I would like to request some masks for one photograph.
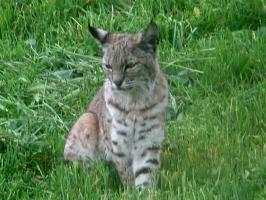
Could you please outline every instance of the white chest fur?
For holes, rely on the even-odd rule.
[[[106,99],[106,105],[112,119],[112,125],[110,131],[111,141],[113,149],[113,153],[125,158],[130,159],[147,147],[154,146],[161,146],[164,138],[164,115],[166,110],[167,104],[167,94],[163,94],[159,97],[153,98],[148,98],[144,101],[135,103],[130,99],[120,99],[114,98],[114,96],[107,92]]]

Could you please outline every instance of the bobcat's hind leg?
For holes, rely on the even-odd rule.
[[[89,112],[82,114],[76,122],[70,131],[65,144],[64,152],[64,156],[65,160],[73,161],[78,160],[83,161],[94,160],[96,157],[97,152],[98,132],[99,131],[98,120],[96,114]]]

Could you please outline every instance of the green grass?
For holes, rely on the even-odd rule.
[[[260,0],[155,0],[132,1],[114,0],[110,1],[98,0],[93,1],[55,0],[34,1],[28,0],[0,0],[0,199],[160,199],[266,199],[266,37],[266,0]],[[121,184],[113,167],[104,162],[93,163],[91,167],[80,167],[76,164],[68,166],[62,158],[65,137],[68,130],[79,115],[85,110],[86,106],[102,83],[104,78],[100,65],[101,50],[87,31],[87,19],[95,26],[114,31],[133,32],[142,30],[153,17],[160,27],[160,60],[162,68],[167,76],[170,87],[170,94],[166,141],[163,152],[163,165],[159,182],[156,190],[139,192],[125,188]]]

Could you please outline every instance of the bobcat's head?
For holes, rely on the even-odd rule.
[[[102,65],[103,69],[113,90],[120,92],[131,92],[136,91],[143,92],[148,91],[151,87],[154,80],[159,70],[159,65],[157,61],[157,46],[159,39],[158,27],[155,23],[151,22],[144,32],[129,34],[112,33],[101,29],[94,28],[89,25],[89,30],[92,35],[100,42],[103,48],[104,56],[103,54]]]

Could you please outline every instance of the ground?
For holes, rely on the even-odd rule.
[[[77,1],[51,0],[36,1],[30,0],[5,0],[0,3],[0,192],[0,199],[118,199],[266,199],[266,46],[266,0],[261,0],[141,0],[132,1],[128,0],[81,0]],[[162,70],[166,74],[170,87],[169,106],[165,144],[163,150],[163,163],[157,190],[141,192],[122,187],[114,167],[104,162],[95,162],[90,167],[80,166],[76,163],[69,165],[63,161],[63,150],[65,138],[69,129],[75,120],[84,110],[104,80],[104,76],[100,67],[101,49],[88,32],[87,27],[88,18],[92,25],[117,32],[134,32],[143,30],[152,19],[160,26],[160,61]]]

